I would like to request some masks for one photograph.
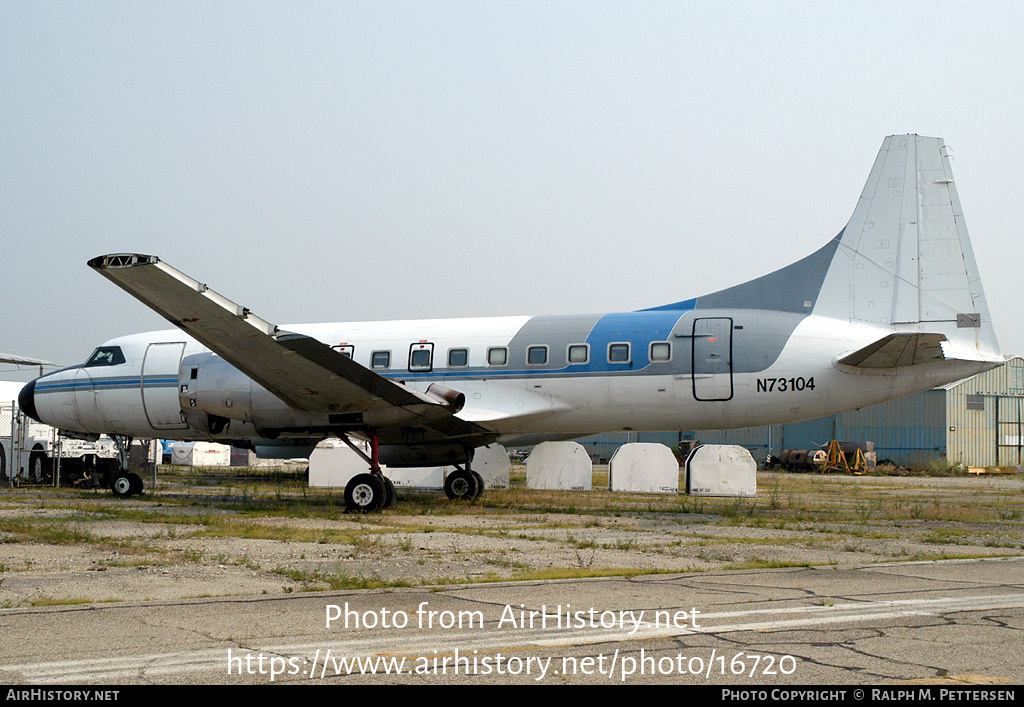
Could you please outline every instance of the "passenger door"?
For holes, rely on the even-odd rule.
[[[143,406],[150,425],[155,429],[181,429],[188,426],[183,422],[178,393],[178,370],[185,346],[185,342],[151,343],[146,350],[142,368],[141,382]]]
[[[721,401],[730,400],[733,396],[732,365],[732,319],[725,317],[696,318],[693,323],[692,338],[692,378],[694,399],[701,401]]]

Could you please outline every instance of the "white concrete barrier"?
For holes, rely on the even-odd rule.
[[[369,466],[366,461],[339,439],[329,438],[319,443],[309,458],[309,486],[323,488],[344,488],[353,476],[368,471]],[[511,464],[506,449],[500,445],[494,444],[476,450],[472,464],[473,470],[478,472],[484,480],[486,489],[508,489],[510,481]],[[382,467],[383,472],[397,488],[438,490],[443,489],[446,475],[454,470],[455,466],[392,468]],[[356,443],[368,456],[369,450],[364,443]]]
[[[475,449],[471,468],[481,475],[485,483],[485,489],[496,490],[509,488],[510,483],[511,463],[506,449],[498,443]],[[431,489],[443,489],[445,478],[457,468],[448,464],[448,466],[403,468],[390,469],[387,473],[396,487]]]
[[[356,475],[369,471],[369,464],[346,444],[337,438],[329,438],[319,442],[309,457],[309,487],[322,488],[335,488],[344,489],[350,479]]]
[[[750,453],[746,448],[736,445],[702,445],[693,450],[686,461],[687,483],[687,492],[692,495],[715,496],[756,497],[756,473],[757,467]]]
[[[622,492],[655,493],[679,493],[679,464],[671,449],[662,444],[652,443],[629,443],[617,448],[609,463],[609,487],[611,491]]]
[[[171,464],[184,466],[203,467],[229,466],[231,459],[231,446],[222,444],[206,442],[176,442],[172,445]]]
[[[565,490],[588,491],[592,490],[592,462],[585,449],[580,444],[573,442],[544,442],[536,446],[526,461],[526,476],[527,488],[542,490]]]

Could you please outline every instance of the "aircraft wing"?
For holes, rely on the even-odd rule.
[[[864,368],[894,368],[900,366],[909,366],[945,359],[941,343],[947,341],[946,335],[935,333],[894,333],[886,336],[862,348],[839,359],[837,363]]]
[[[0,353],[0,363],[24,365],[32,365],[55,366],[58,365],[46,360],[31,358],[4,353]]]
[[[477,424],[460,419],[445,402],[377,374],[312,337],[283,331],[153,256],[136,254],[112,254],[91,259],[87,264],[177,326],[291,406],[309,412],[337,415],[348,424],[365,416],[375,421],[364,426],[376,428],[415,427],[429,432],[428,438],[474,445],[492,442],[497,434]]]

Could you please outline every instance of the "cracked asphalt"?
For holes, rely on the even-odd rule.
[[[274,683],[339,684],[669,684],[754,686],[933,683],[949,685],[1022,683],[1020,632],[1024,607],[1024,536],[1021,529],[1022,477],[844,477],[760,473],[758,498],[745,500],[609,493],[536,492],[514,485],[468,506],[432,494],[406,493],[389,513],[361,516],[341,513],[331,492],[311,490],[292,477],[213,478],[167,473],[156,490],[125,502],[98,491],[9,488],[0,503],[0,684],[222,684]]]
[[[672,683],[758,686],[904,683],[969,684],[1024,683],[1020,649],[1024,619],[1024,558],[992,558],[875,564],[849,568],[784,568],[661,575],[322,592],[285,595],[10,609],[0,613],[0,682],[44,684],[230,683],[405,684],[549,683],[610,684]]]

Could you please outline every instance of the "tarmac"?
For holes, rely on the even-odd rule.
[[[1005,558],[883,563],[851,568],[808,567],[364,590],[162,601],[15,608],[0,611],[0,684],[243,684],[266,683],[347,684],[672,684],[758,686],[903,684],[1010,685],[1024,683],[1020,649],[1024,624],[1024,558]]]

